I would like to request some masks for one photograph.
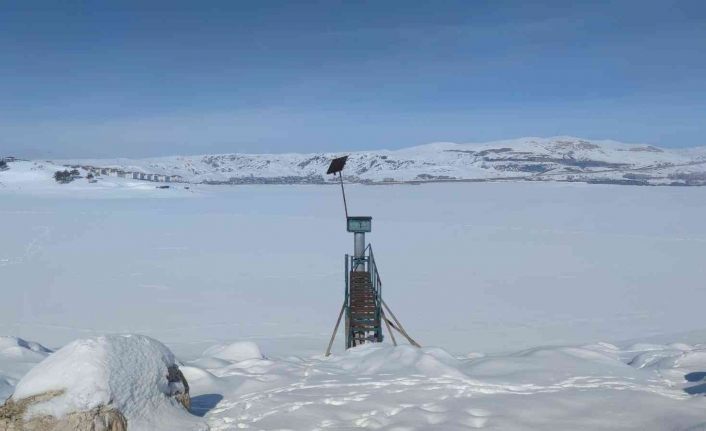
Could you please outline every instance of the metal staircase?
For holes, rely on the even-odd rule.
[[[325,356],[329,356],[337,332],[342,319],[345,313],[345,344],[347,349],[367,343],[379,343],[383,341],[382,324],[384,323],[392,342],[396,346],[397,342],[393,333],[393,329],[405,338],[412,346],[421,347],[416,341],[412,339],[382,298],[382,284],[375,260],[371,245],[368,245],[359,256],[345,255],[345,298],[325,354]]]
[[[346,272],[348,276],[346,282],[346,301],[347,305],[346,322],[346,347],[350,348],[368,342],[383,342],[382,327],[382,310],[381,289],[382,285],[375,261],[371,246],[368,244],[362,257],[346,256]],[[352,270],[348,270],[349,263]]]

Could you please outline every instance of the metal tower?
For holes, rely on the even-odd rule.
[[[352,255],[345,254],[345,287],[344,302],[342,306],[331,338],[326,353],[326,357],[330,355],[331,348],[343,316],[345,315],[345,343],[346,349],[370,342],[383,342],[382,323],[384,322],[393,344],[397,345],[392,329],[397,331],[416,347],[421,347],[407,333],[382,298],[382,283],[371,245],[366,243],[365,234],[372,231],[372,216],[349,216],[343,181],[341,172],[344,167],[348,157],[344,156],[333,160],[326,174],[338,174],[340,182],[346,217],[347,231],[353,233],[354,245]],[[391,316],[392,322],[387,318],[386,312]]]

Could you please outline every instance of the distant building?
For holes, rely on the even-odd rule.
[[[132,172],[132,179],[140,179],[140,173],[136,172]]]

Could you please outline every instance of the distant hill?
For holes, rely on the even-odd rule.
[[[447,181],[489,181],[512,180],[535,181],[576,181],[580,182],[661,185],[706,185],[706,147],[676,150],[646,145],[626,144],[613,141],[595,141],[571,137],[529,138],[471,144],[435,143],[393,151],[385,150],[351,152],[343,177],[350,182],[379,183]],[[165,157],[138,159],[61,160],[54,163],[87,167],[109,167],[131,172],[179,176],[187,182],[204,183],[321,183],[332,180],[323,175],[331,159],[345,153],[281,154],[233,154]]]

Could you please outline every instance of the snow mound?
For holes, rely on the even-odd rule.
[[[205,356],[222,360],[238,362],[253,359],[264,359],[264,358],[257,344],[253,342],[242,341],[230,344],[213,346],[205,351],[203,355]]]
[[[346,351],[343,355],[330,357],[329,362],[347,372],[362,375],[369,375],[381,373],[401,372],[410,374],[419,373],[430,376],[449,376],[463,378],[463,373],[459,370],[460,362],[441,348],[418,348],[406,345],[392,347],[381,344],[365,344]]]
[[[49,415],[60,418],[71,412],[85,411],[107,404],[120,411],[127,419],[131,429],[199,429],[198,423],[171,396],[173,389],[167,381],[168,369],[177,363],[170,350],[157,341],[148,337],[135,335],[110,335],[73,341],[48,357],[28,372],[18,383],[12,398],[19,400],[52,391],[62,391],[61,395],[33,406],[28,415]]]
[[[11,358],[22,358],[27,357],[32,358],[45,356],[52,351],[38,343],[24,340],[20,338],[9,336],[0,336],[0,357]]]
[[[27,341],[20,338],[9,336],[0,336],[0,403],[10,396],[15,385],[20,378],[33,366],[37,363],[42,361],[52,351],[38,343]]]

